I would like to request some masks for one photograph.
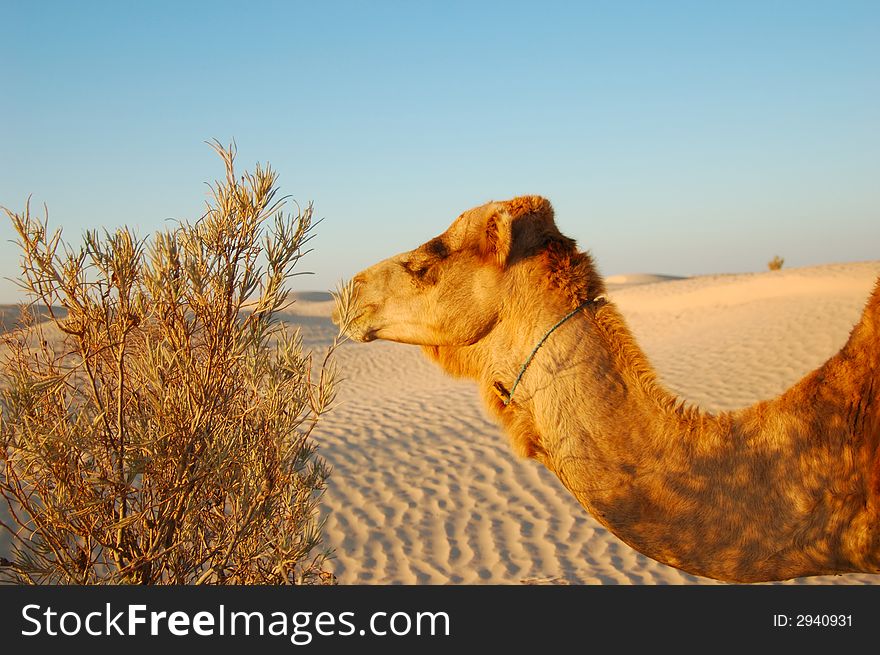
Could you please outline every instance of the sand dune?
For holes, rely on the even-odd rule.
[[[370,344],[345,344],[337,357],[344,376],[337,407],[315,433],[321,452],[334,468],[322,506],[327,544],[337,551],[332,566],[341,583],[609,583],[613,584],[714,583],[659,564],[631,550],[592,519],[552,475],[535,462],[514,458],[505,436],[483,410],[473,384],[447,377],[414,347],[378,341]],[[880,261],[747,274],[671,279],[665,276],[626,275],[609,284],[609,296],[620,308],[666,384],[687,399],[713,411],[737,408],[778,394],[839,349],[858,318],[880,268]],[[306,346],[320,349],[336,332],[329,318],[333,303],[326,294],[299,294],[284,319],[300,328]],[[880,576],[847,575],[799,579],[793,583],[871,584],[880,582]]]
[[[668,281],[686,279],[679,276],[639,273],[631,273],[629,274],[620,274],[609,276],[605,279],[606,285],[610,288]]]

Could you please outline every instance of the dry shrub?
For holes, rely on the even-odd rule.
[[[276,317],[288,302],[286,285],[313,232],[312,207],[288,215],[276,195],[276,174],[266,166],[237,178],[233,164],[235,150],[214,144],[226,166],[226,181],[214,183],[205,216],[139,242],[127,227],[112,233],[87,232],[83,245],[75,250],[47,230],[47,220],[7,211],[21,240],[23,284],[34,304],[67,309],[65,317],[54,311],[47,325],[32,323],[4,335],[0,437],[0,490],[14,520],[3,527],[14,533],[13,561],[0,560],[0,576],[21,583],[254,584],[330,582],[316,510],[329,471],[309,435],[334,400],[336,374],[332,359],[338,336],[323,358],[313,360],[298,335],[285,331]]]
[[[781,270],[783,266],[784,262],[784,258],[782,258],[777,255],[772,258],[768,263],[768,269],[772,271]]]

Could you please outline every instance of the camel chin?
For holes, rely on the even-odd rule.
[[[348,327],[346,334],[353,341],[361,343],[368,343],[374,341],[378,338],[378,330],[368,325],[359,325],[355,324]]]
[[[377,338],[375,331],[369,330],[371,331],[353,333],[349,336],[355,341],[361,343],[368,343],[376,340]]]

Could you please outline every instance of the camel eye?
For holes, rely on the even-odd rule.
[[[423,278],[431,268],[431,262],[424,262],[408,261],[401,264],[409,275],[418,278]]]
[[[400,264],[411,277],[414,284],[421,286],[436,284],[439,276],[437,264],[449,257],[450,252],[442,238],[438,237],[428,242],[415,251],[410,259]]]
[[[410,277],[413,284],[418,287],[422,287],[435,284],[438,280],[437,261],[429,259],[422,259],[416,258],[416,259],[401,263],[401,265]]]

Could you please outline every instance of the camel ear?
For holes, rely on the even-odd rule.
[[[485,258],[501,267],[505,265],[509,256],[512,241],[510,217],[505,212],[496,210],[489,215],[481,238],[480,249]]]
[[[495,203],[495,209],[488,217],[481,244],[481,249],[485,256],[493,260],[500,266],[506,266],[515,256],[525,256],[542,244],[548,227],[554,225],[552,206],[548,200],[539,196],[523,196],[506,201]]]

